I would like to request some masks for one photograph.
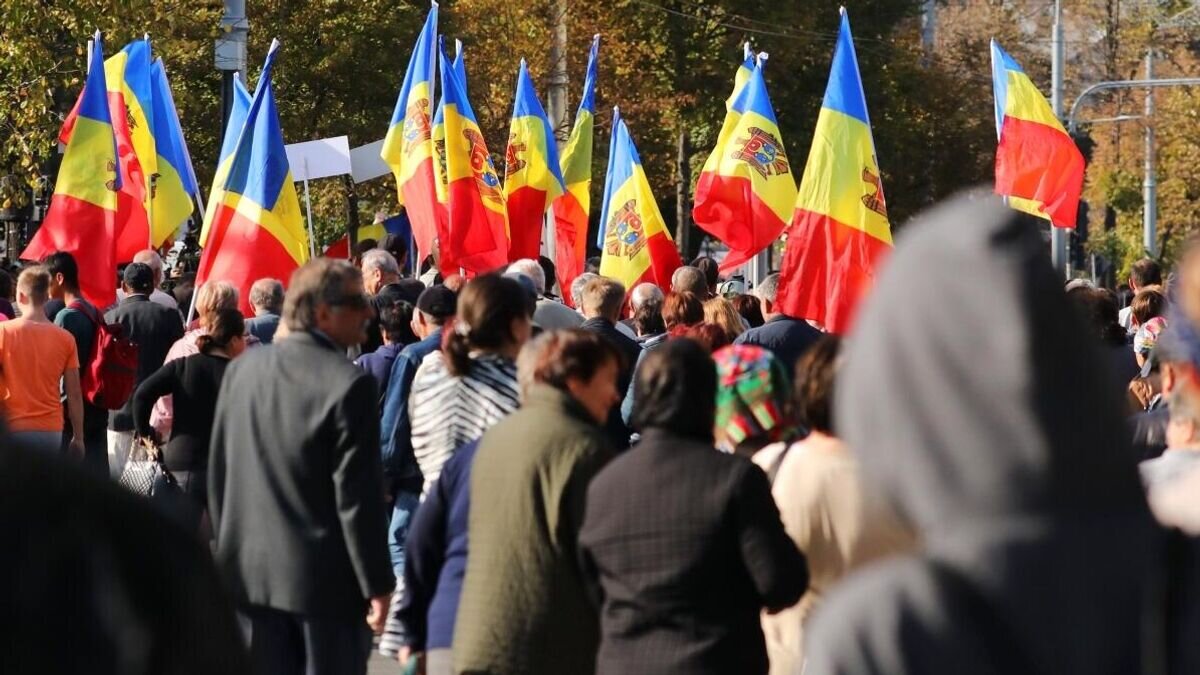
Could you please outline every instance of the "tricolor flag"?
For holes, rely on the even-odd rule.
[[[744,86],[749,79],[756,65],[756,57],[748,41],[743,46],[743,60],[740,64],[735,74],[735,78],[734,89],[726,101],[727,110],[732,109],[734,102]]]
[[[152,194],[152,216],[154,237],[155,241],[167,241],[193,213],[193,199],[198,192],[197,182],[161,57],[151,65],[151,95],[153,111],[157,173]]]
[[[850,326],[857,304],[873,285],[877,266],[893,245],[875,148],[848,18],[844,8],[830,76],[798,194],[781,267],[782,277],[778,300],[784,315],[817,321],[829,332],[844,333]]]
[[[149,222],[151,176],[155,173],[156,155],[154,144],[150,84],[150,46],[146,40],[135,40],[103,62],[111,118],[118,149],[121,190],[118,196],[117,258],[119,262],[131,260],[133,255],[151,245]],[[65,120],[59,141],[66,145],[73,131],[79,102]],[[155,246],[164,242],[154,241]]]
[[[205,247],[219,207],[224,201],[224,185],[233,161],[233,155],[244,127],[251,103],[251,96],[241,81],[239,75],[235,72],[233,80],[233,99],[230,106],[230,110],[212,186],[206,206],[206,211],[199,238],[199,246]]]
[[[446,141],[447,205],[450,243],[442,246],[443,258],[448,253],[455,264],[470,272],[483,273],[507,264],[508,240],[507,214],[503,187],[494,167],[462,82],[443,54],[441,61],[442,90]],[[417,224],[410,214],[414,229]]]
[[[438,236],[437,180],[435,176],[431,118],[437,45],[437,26],[438,4],[434,2],[414,48],[381,152],[381,157],[391,169],[396,179],[399,202],[404,205],[412,223],[419,259],[423,260],[433,252],[435,240]]]
[[[505,157],[506,170],[504,183],[511,239],[508,255],[509,261],[527,258],[538,259],[545,213],[553,201],[565,191],[554,134],[544,109],[537,96],[524,59],[520,63],[509,139]]]
[[[614,108],[613,127],[601,220],[603,240],[600,274],[620,282],[628,289],[643,281],[649,281],[664,289],[669,289],[671,275],[682,263],[679,253],[662,217],[643,169],[638,152],[618,109]]]
[[[584,84],[583,93],[573,127],[561,158],[561,172],[567,189],[552,205],[555,224],[555,245],[556,275],[564,301],[571,303],[569,290],[574,279],[583,272],[586,261],[587,236],[590,208],[590,188],[592,173],[593,137],[595,110],[594,100],[600,35],[596,34],[593,39]]]
[[[78,262],[81,291],[87,300],[98,307],[107,307],[116,301],[115,289],[118,195],[122,179],[118,169],[118,157],[107,90],[101,37],[98,31],[93,42],[90,68],[76,108],[72,132],[68,140],[47,214],[29,245],[20,255],[21,259],[40,260],[57,251],[70,252]]]
[[[731,249],[720,265],[722,271],[740,266],[778,239],[787,225],[796,201],[796,189],[792,167],[788,159],[764,81],[760,61],[730,107],[715,148],[709,157],[698,180],[694,199],[693,218],[697,225],[726,244]]]
[[[1008,198],[1009,206],[1048,220],[1056,227],[1074,228],[1084,176],[1085,162],[1082,154],[1053,112],[1049,104],[1022,69],[993,39],[991,43],[996,124],[998,139],[995,168],[995,192]]]
[[[448,237],[444,236],[448,231],[446,206],[447,202],[447,180],[445,168],[445,141],[444,100],[440,99],[433,118],[431,136],[434,147],[434,153],[433,157],[435,170],[438,205],[438,231],[440,240],[448,241]],[[455,39],[456,55],[451,67],[463,85],[464,92],[466,88],[466,76],[464,56],[461,41]],[[439,50],[443,41],[439,36]],[[451,261],[445,260],[449,267],[452,267]]]
[[[249,299],[249,290],[254,281],[266,277],[288,280],[292,272],[309,258],[309,244],[286,153],[271,81],[272,69],[279,43],[274,40],[268,53],[242,132],[232,155],[232,160],[207,245],[203,250],[197,275],[197,286],[209,280],[228,281],[239,289],[241,311],[248,316],[252,315]]]

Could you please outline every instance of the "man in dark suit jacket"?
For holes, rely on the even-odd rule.
[[[821,331],[804,321],[782,313],[776,303],[778,293],[780,273],[769,274],[754,291],[759,300],[763,316],[766,321],[762,326],[744,331],[733,343],[755,345],[769,350],[784,363],[788,373],[792,373],[796,364],[807,349],[813,345],[822,335]]]
[[[625,297],[625,289],[618,281],[599,276],[585,285],[581,294],[581,307],[585,320],[580,328],[600,335],[609,341],[623,357],[617,383],[618,391],[624,399],[630,386],[635,366],[642,348],[637,342],[620,332],[616,327]],[[605,429],[616,448],[623,449],[629,446],[630,431],[622,419],[619,405],[611,411]]]
[[[254,282],[249,293],[249,302],[256,316],[245,320],[246,331],[259,340],[263,344],[271,344],[279,324],[284,297],[284,289],[282,284],[279,280],[271,278],[263,278]]]
[[[282,313],[290,335],[268,348],[247,353],[229,365],[218,398],[209,465],[209,507],[216,540],[215,561],[238,605],[250,651],[261,673],[365,674],[372,628],[381,632],[395,580],[389,559],[379,440],[378,392],[373,377],[346,360],[345,350],[361,343],[371,311],[359,271],[345,261],[319,257],[293,274]]]
[[[138,347],[138,363],[136,383],[140,384],[161,367],[170,348],[184,333],[182,320],[178,311],[150,301],[149,296],[154,289],[154,272],[147,264],[134,262],[124,269],[122,286],[126,296],[117,307],[109,310],[105,316],[106,323],[122,325],[126,334]],[[109,414],[108,431],[108,465],[114,476],[119,476],[124,467],[132,441],[134,428],[131,398],[122,408]]]

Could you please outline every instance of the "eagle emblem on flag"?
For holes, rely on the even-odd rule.
[[[410,154],[418,144],[431,138],[431,122],[429,114],[429,99],[421,98],[407,106],[403,128],[404,146],[404,154]]]
[[[606,228],[605,247],[606,253],[631,259],[637,255],[646,245],[646,240],[642,220],[638,213],[636,200],[631,199],[626,202],[612,215]]]
[[[772,175],[781,175],[789,173],[790,168],[783,145],[773,134],[758,127],[751,126],[748,130],[748,136],[737,139],[737,146],[731,155],[733,159],[746,162],[764,178],[768,178]]]
[[[516,134],[510,135],[506,153],[506,176],[512,175],[523,169],[527,165],[526,161],[520,158],[520,153],[526,150],[526,144],[522,143],[516,143]]]
[[[487,152],[484,138],[477,130],[465,128],[462,132],[469,144],[469,154],[471,167],[479,190],[483,197],[498,201],[502,201],[500,190],[501,183],[496,173],[490,157]]]

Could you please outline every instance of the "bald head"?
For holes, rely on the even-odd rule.
[[[671,290],[677,293],[690,292],[702,299],[707,298],[709,294],[709,286],[704,273],[699,268],[688,266],[681,266],[674,271],[671,280]]]
[[[153,249],[148,249],[137,252],[131,262],[142,263],[150,267],[154,274],[154,285],[157,289],[161,284],[163,275],[163,261],[158,252]]]
[[[630,294],[630,301],[631,309],[635,312],[648,301],[656,301],[661,305],[664,298],[664,294],[660,288],[655,284],[650,282],[644,282],[634,287]]]

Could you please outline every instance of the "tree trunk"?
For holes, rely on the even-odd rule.
[[[675,240],[685,261],[691,257],[691,251],[690,202],[688,197],[690,184],[690,148],[688,132],[686,128],[679,131],[677,142],[676,222]]]
[[[343,175],[342,178],[346,192],[347,206],[347,214],[346,225],[350,251],[352,258],[354,249],[357,243],[357,232],[360,226],[358,207],[358,198],[354,181],[350,175]]]

